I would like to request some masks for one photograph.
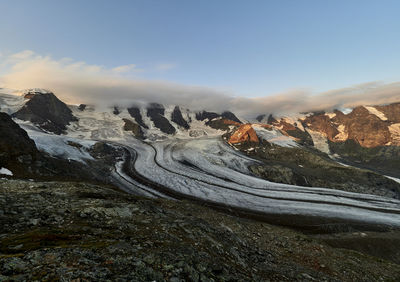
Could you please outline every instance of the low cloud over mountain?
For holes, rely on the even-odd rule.
[[[129,78],[124,74],[144,71],[135,65],[117,66],[109,69],[102,66],[80,62],[65,58],[58,60],[51,57],[38,55],[32,51],[27,50],[20,53],[1,57],[0,73],[4,74],[0,78],[1,86],[16,89],[21,89],[37,87],[50,89],[56,93],[60,98],[69,103],[79,103],[92,104],[100,106],[123,105],[130,105],[133,101],[147,103],[175,104],[189,107],[194,110],[207,110],[218,111],[231,110],[244,116],[254,116],[261,113],[293,113],[318,110],[328,110],[336,108],[351,107],[359,105],[388,103],[400,101],[400,82],[388,84],[377,82],[372,82],[322,93],[314,93],[309,90],[299,89],[257,98],[239,97],[230,92],[202,86],[185,85],[171,82]]]

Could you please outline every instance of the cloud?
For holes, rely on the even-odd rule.
[[[124,65],[116,67],[112,69],[112,72],[119,74],[120,73],[124,73],[132,71],[141,71],[138,69],[136,69],[136,65],[134,64],[130,64],[128,65]]]
[[[30,50],[24,50],[24,51],[10,55],[9,58],[9,59],[13,61],[18,60],[22,60],[27,59],[33,56],[34,54],[34,52]]]
[[[88,64],[67,59],[56,60],[48,56],[44,57],[39,55],[33,55],[9,64],[7,73],[0,78],[1,84],[5,87],[15,89],[38,88],[50,89],[63,100],[69,103],[82,103],[106,106],[118,105],[127,106],[137,103],[149,103],[154,102],[166,104],[176,104],[200,110],[209,108],[208,105],[213,105],[216,100],[220,106],[230,97],[224,93],[210,88],[184,85],[169,82],[132,79],[127,79],[117,74],[133,67],[120,67],[112,69],[107,69],[101,66]],[[212,110],[220,110],[220,108],[211,106]]]
[[[139,79],[128,79],[119,74],[136,69],[135,65],[120,66],[115,68],[108,69],[102,66],[92,65],[67,58],[57,60],[49,56],[40,56],[28,50],[5,58],[6,64],[0,64],[1,72],[6,74],[0,77],[0,87],[6,87],[14,89],[41,88],[50,89],[65,102],[77,104],[82,103],[100,106],[111,106],[116,105],[128,107],[134,104],[155,102],[163,104],[170,104],[183,106],[195,110],[223,111],[229,110],[245,117],[254,117],[260,114],[286,114],[318,110],[331,110],[336,108],[351,107],[368,104],[369,105],[388,103],[400,101],[400,82],[387,84],[379,82],[372,82],[320,93],[315,93],[308,89],[296,89],[259,98],[239,97],[230,92],[208,87],[178,84],[170,82]]]

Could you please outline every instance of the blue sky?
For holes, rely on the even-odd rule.
[[[74,0],[62,1],[19,1],[0,1],[0,52],[4,55],[30,50],[42,55],[50,55],[56,59],[67,57],[90,64],[111,68],[122,65],[135,64],[138,70],[123,74],[128,77],[160,80],[189,85],[196,85],[226,89],[237,95],[251,97],[264,96],[292,89],[310,88],[316,92],[372,81],[398,81],[400,77],[400,1],[354,1],[314,1],[310,0],[298,1],[279,0],[275,1],[154,1],[103,1],[97,0],[78,1]]]

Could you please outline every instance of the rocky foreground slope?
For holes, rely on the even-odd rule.
[[[109,188],[81,183],[37,182],[10,180],[0,180],[0,281],[52,280],[71,281],[102,281],[111,280],[128,281],[340,281],[399,281],[400,274],[400,256],[396,251],[400,245],[398,233],[385,233],[386,239],[378,233],[348,233],[344,238],[339,234],[317,238],[294,231],[247,219],[243,219],[184,201],[154,200],[135,197]],[[368,241],[369,237],[381,239],[378,248],[386,248],[383,254]],[[337,247],[357,249],[365,253],[331,247],[326,242]]]

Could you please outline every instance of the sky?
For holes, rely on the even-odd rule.
[[[10,80],[10,75],[17,73],[21,76],[22,68],[33,70],[34,65],[25,64],[34,57],[36,62],[57,65],[57,70],[74,67],[91,75],[95,72],[115,84],[117,80],[157,84],[155,90],[162,91],[164,86],[172,93],[176,85],[180,87],[178,92],[193,91],[198,94],[205,90],[211,98],[217,92],[223,97],[230,97],[255,99],[280,96],[301,97],[326,93],[337,93],[336,89],[349,89],[356,85],[387,84],[400,81],[400,17],[400,2],[386,0],[376,1],[338,0],[334,1],[302,0],[251,1],[221,0],[217,1],[151,0],[133,1],[72,0],[0,1],[0,76],[8,76],[8,82],[19,80],[15,74]],[[45,81],[52,87],[54,82]],[[42,76],[50,75],[43,71]],[[38,84],[43,82],[36,77]],[[28,82],[34,84],[35,79]]]

